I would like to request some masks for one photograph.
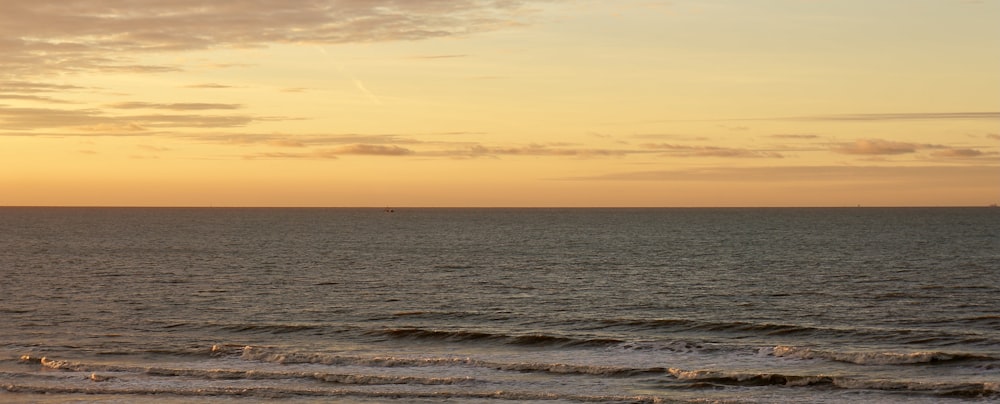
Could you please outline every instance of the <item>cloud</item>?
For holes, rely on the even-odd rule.
[[[241,133],[237,134],[227,133],[202,133],[198,134],[178,134],[173,137],[200,142],[233,145],[267,145],[283,147],[316,147],[361,144],[373,144],[377,145],[396,144],[419,144],[425,142],[400,135],[390,134],[324,134],[314,135],[268,134]]]
[[[206,110],[225,109],[229,110],[242,108],[243,106],[239,104],[201,103],[160,103],[138,102],[123,102],[108,105],[109,107],[119,109],[153,109],[176,110]]]
[[[831,149],[837,153],[857,155],[893,155],[913,153],[920,149],[939,149],[944,147],[939,145],[909,143],[905,142],[899,142],[877,139],[859,139],[852,143],[843,143],[835,146]]]
[[[505,155],[518,156],[548,156],[593,157],[621,157],[631,153],[627,150],[580,148],[570,148],[557,145],[552,145],[532,144],[525,146],[499,147],[476,144],[435,154],[440,155],[454,157],[496,157]]]
[[[719,127],[725,129],[732,131],[746,131],[750,129],[748,126],[738,125],[728,125],[720,124]]]
[[[645,139],[667,139],[685,141],[706,141],[711,140],[707,137],[701,136],[695,136],[672,134],[636,134],[631,136],[632,138]]]
[[[111,128],[137,127],[148,128],[222,128],[241,127],[255,121],[291,119],[278,117],[263,117],[247,115],[211,115],[189,114],[156,114],[113,116],[96,109],[62,109],[9,107],[0,105],[0,128],[7,130],[27,130],[61,128],[91,130],[104,127]]]
[[[716,157],[749,158],[783,158],[783,155],[777,152],[765,150],[757,150],[738,148],[733,148],[709,146],[698,146],[680,145],[663,143],[653,144],[648,143],[641,146],[645,148],[655,150],[661,150],[674,156],[685,157]]]
[[[335,148],[331,150],[334,153],[340,155],[346,154],[357,155],[370,155],[393,156],[400,156],[413,154],[413,151],[399,146],[391,145],[356,144],[355,144]]]
[[[233,86],[214,83],[203,83],[201,84],[196,84],[184,86],[184,88],[209,89],[221,89],[236,88]]]
[[[55,98],[44,96],[25,94],[8,94],[0,93],[0,99],[16,100],[33,101],[56,104],[72,104],[73,102]]]
[[[100,117],[100,111],[92,109],[79,109],[75,110],[40,108],[10,107],[0,105],[0,128],[8,130],[26,130],[42,128],[75,127],[103,124],[109,120]]]
[[[153,0],[138,2],[131,0],[3,0],[0,8],[0,72],[25,77],[84,71],[173,72],[182,67],[167,65],[147,65],[136,63],[134,57],[140,53],[200,50],[218,48],[248,48],[280,43],[309,43],[326,44],[413,40],[466,35],[520,24],[527,8],[525,2],[513,0],[432,0],[410,1],[384,0],[257,0],[249,4],[245,2],[186,0]]]
[[[972,183],[982,184],[982,178],[998,178],[998,166],[979,165],[975,166],[799,166],[777,167],[723,167],[623,172],[594,176],[560,178],[561,180],[584,181],[598,180],[619,181],[717,182],[760,182],[777,183],[790,182],[828,184],[844,181],[853,183],[862,182],[876,182],[893,183],[905,178],[911,181],[927,180],[952,181],[956,178],[963,178]]]
[[[986,137],[989,138],[993,139],[1000,140],[1000,134],[987,134]]]
[[[143,132],[147,130],[147,129],[133,122],[122,122],[120,123],[103,123],[94,125],[78,127],[77,129],[88,132],[93,132],[101,134],[126,134]]]
[[[149,145],[138,145],[137,147],[144,150],[152,152],[159,152],[170,151],[171,149],[165,147]]]
[[[445,54],[443,55],[423,55],[413,56],[409,59],[425,60],[430,59],[443,59],[464,58],[469,56],[465,54]]]
[[[951,148],[931,153],[931,157],[966,159],[1000,155],[1000,153],[994,152],[984,152],[980,150],[967,148]]]
[[[273,152],[259,153],[245,156],[250,159],[337,159],[341,156],[346,155],[385,156],[405,156],[414,154],[414,151],[397,145],[357,144],[352,144],[339,147],[315,150],[311,151],[294,153],[286,152]]]
[[[992,111],[988,112],[938,112],[916,113],[887,113],[865,114],[838,114],[780,118],[782,120],[828,121],[888,121],[911,120],[977,120],[981,119],[992,120],[1000,119],[1000,112]]]
[[[820,137],[817,135],[807,134],[775,134],[767,136],[769,137],[783,139],[815,139]]]
[[[0,91],[6,92],[23,93],[59,92],[87,89],[84,87],[71,85],[24,81],[0,81]]]
[[[72,102],[42,94],[57,92],[62,93],[72,92],[86,89],[83,87],[72,85],[44,83],[40,82],[6,80],[8,81],[0,81],[0,99],[28,101],[57,104],[71,104]]]

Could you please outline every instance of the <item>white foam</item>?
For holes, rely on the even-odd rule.
[[[787,346],[774,346],[768,353],[776,357],[786,357],[802,359],[821,359],[865,365],[892,365],[926,363],[937,361],[947,361],[961,357],[961,355],[930,351],[904,352],[881,352],[875,351],[841,352],[819,350],[805,347]]]

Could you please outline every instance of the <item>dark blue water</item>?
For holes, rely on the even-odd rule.
[[[728,402],[892,402],[993,401],[1000,399],[1000,210],[993,208],[725,209],[395,209],[244,209],[0,208],[0,401],[69,402],[79,400],[191,402],[280,400],[330,402]]]

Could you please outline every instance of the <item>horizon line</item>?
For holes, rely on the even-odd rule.
[[[76,208],[103,209],[376,209],[381,210],[420,209],[424,210],[435,209],[677,209],[807,209],[812,208],[821,209],[844,208],[862,209],[867,208],[997,208],[997,202],[980,205],[866,205],[862,204],[854,205],[745,205],[723,206],[680,205],[676,206],[538,206],[521,205],[499,206],[391,206],[358,205],[350,206],[290,205],[119,205],[0,205],[0,209],[15,208],[63,208],[72,209]]]

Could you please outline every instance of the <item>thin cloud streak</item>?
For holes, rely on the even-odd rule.
[[[913,153],[921,149],[940,149],[945,147],[940,145],[908,143],[906,142],[899,142],[877,139],[859,139],[852,143],[845,143],[834,146],[831,151],[844,154],[861,155],[893,155]]]
[[[405,156],[414,154],[414,151],[400,146],[392,145],[366,144],[352,144],[339,147],[297,153],[283,152],[269,152],[253,154],[245,156],[246,159],[336,159],[346,155],[375,156]]]
[[[205,83],[201,84],[196,84],[183,86],[184,88],[205,89],[222,89],[237,88],[234,86],[226,85],[214,83]]]
[[[136,125],[140,127],[167,128],[221,128],[242,127],[254,121],[284,120],[293,118],[275,117],[266,117],[247,115],[210,115],[188,114],[158,114],[111,116],[98,109],[81,109],[17,108],[0,105],[0,128],[7,130],[30,130],[64,128],[69,129],[85,127],[91,128],[100,125],[118,126],[127,125]]]
[[[911,181],[931,180],[938,177],[943,181],[951,181],[955,178],[965,178],[971,183],[981,183],[981,178],[1000,178],[997,165],[977,165],[973,166],[792,166],[770,167],[726,167],[622,172],[603,175],[558,178],[558,180],[575,181],[629,181],[684,182],[730,182],[734,181],[779,183],[784,182],[826,183],[839,181],[860,182],[892,182],[907,178]]]
[[[767,137],[782,139],[816,139],[821,136],[810,134],[774,134]]]
[[[25,94],[10,94],[0,93],[0,99],[15,100],[26,101],[30,101],[54,104],[74,104],[75,102],[60,99],[44,96]]]
[[[722,157],[745,158],[783,158],[784,156],[777,152],[766,150],[758,150],[709,146],[694,146],[661,143],[657,144],[646,144],[640,145],[648,149],[664,151],[672,156],[689,157]]]
[[[377,145],[396,144],[419,144],[425,142],[401,135],[391,134],[376,134],[372,135],[358,134],[303,135],[281,134],[261,134],[241,133],[237,134],[225,133],[214,133],[212,134],[178,134],[172,137],[198,142],[229,145],[269,145],[283,147],[315,147],[356,144],[373,144]]]
[[[197,110],[216,110],[220,109],[227,110],[240,109],[244,106],[239,104],[203,103],[160,103],[138,102],[121,102],[107,105],[116,109],[155,109],[180,111]]]
[[[182,70],[182,66],[137,64],[129,55],[152,52],[172,52],[221,48],[249,48],[285,43],[341,44],[423,39],[467,35],[471,33],[495,30],[520,23],[526,8],[520,1],[498,0],[431,0],[402,2],[390,0],[259,0],[248,6],[242,2],[206,2],[198,0],[147,1],[109,0],[98,2],[82,0],[5,0],[0,5],[0,68],[9,75],[28,77],[82,71],[156,73]]]
[[[798,116],[788,116],[766,117],[702,119],[674,119],[647,121],[642,123],[691,122],[727,122],[760,121],[805,121],[832,122],[836,121],[849,122],[904,121],[927,120],[1000,120],[1000,111],[980,111],[960,112],[928,112],[894,113],[846,114],[833,114]],[[620,123],[608,122],[612,124],[621,124]]]
[[[948,159],[970,159],[991,158],[1000,155],[1000,152],[985,152],[977,149],[965,148],[952,148],[934,152],[930,154],[933,157]]]
[[[818,121],[890,121],[915,120],[1000,120],[1000,112],[926,112],[922,113],[887,113],[865,114],[838,114],[780,118],[778,119],[787,120]]]

